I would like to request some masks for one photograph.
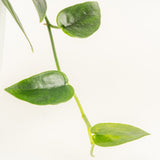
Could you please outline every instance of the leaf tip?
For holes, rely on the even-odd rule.
[[[8,87],[4,89],[4,91],[9,92],[9,87]]]
[[[46,12],[45,15],[42,17],[39,16],[39,22],[41,23],[44,19],[46,15]]]
[[[12,94],[11,89],[11,87],[8,87],[3,90],[10,94]]]
[[[13,95],[13,90],[9,87],[8,87],[3,90],[10,94]]]
[[[8,89],[7,91],[8,88],[5,88],[4,91],[8,92]]]
[[[141,129],[140,128],[141,132],[141,137],[140,138],[151,135],[151,134]]]
[[[152,134],[149,133],[147,132],[146,131],[144,136],[148,136]]]
[[[32,45],[31,48],[32,53],[34,53],[34,50]]]

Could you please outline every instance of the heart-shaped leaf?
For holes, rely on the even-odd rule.
[[[70,99],[71,99],[74,93],[74,90],[72,86],[68,85],[68,80],[64,73],[57,71],[47,71],[33,76],[29,78],[23,80],[5,89],[7,92],[20,99],[28,102],[33,104],[42,105],[47,105],[52,104],[52,105],[68,101]]]
[[[47,5],[45,0],[32,0],[35,6],[39,16],[40,20],[41,23],[46,15]]]
[[[104,147],[114,146],[129,142],[140,138],[145,136],[149,135],[148,133],[136,127],[130,125],[117,123],[99,123],[101,124],[97,124],[91,128],[91,132],[95,135],[93,135],[93,139],[96,145]]]
[[[33,52],[33,48],[31,43],[28,37],[25,32],[23,27],[19,19],[12,6],[8,0],[2,0],[3,3],[9,11],[14,19],[15,19],[16,22],[22,31],[24,35],[28,41]]]
[[[94,1],[89,1],[91,2],[87,2],[79,4],[63,9],[57,16],[57,25],[62,28],[63,31],[70,36],[73,37],[85,38],[93,34],[98,29],[100,25],[100,21],[101,17],[100,10],[98,3]]]

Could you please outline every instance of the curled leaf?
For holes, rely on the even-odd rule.
[[[23,27],[20,21],[20,20],[14,10],[11,4],[8,0],[2,0],[3,4],[4,4],[11,14],[12,16],[15,20],[18,25],[26,38],[29,43],[32,50],[33,52],[33,48],[31,43],[26,33],[25,32]]]
[[[40,20],[40,22],[42,22],[46,15],[47,8],[47,4],[45,0],[32,0],[35,6],[39,16]]]

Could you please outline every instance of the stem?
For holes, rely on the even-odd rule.
[[[50,23],[47,17],[45,17],[46,25],[47,23],[47,28],[48,30],[51,43],[53,53],[56,65],[58,71],[61,71],[59,63],[57,56],[57,55],[54,42],[51,30]]]
[[[95,145],[95,143],[93,143],[91,147],[90,154],[92,157],[95,157],[93,153]]]
[[[60,27],[50,24],[50,27],[56,29],[60,29]]]
[[[82,105],[81,105],[79,100],[76,94],[74,94],[74,98],[79,108],[80,112],[82,116],[82,118],[84,121],[87,127],[87,129],[91,145],[91,149],[90,153],[92,157],[94,157],[93,152],[93,151],[95,144],[92,138],[91,127],[92,127],[88,119],[83,110]],[[49,20],[48,19],[46,15],[45,19],[47,27],[49,34],[50,39],[52,47],[52,49],[56,65],[58,71],[61,71],[57,56],[57,55],[54,43],[52,34],[51,30],[51,26],[52,27],[57,29],[57,27],[50,24]]]
[[[50,27],[56,29],[62,29],[60,27],[53,25],[50,23],[49,22]],[[47,25],[45,22],[43,25]]]
[[[87,129],[90,141],[91,145],[90,155],[93,157],[94,157],[93,152],[95,145],[95,144],[92,138],[91,127],[92,127],[88,119],[83,110],[82,105],[81,105],[79,100],[76,94],[74,94],[74,98],[78,106],[82,116],[82,118],[84,121],[87,127]]]
[[[82,118],[84,121],[88,129],[92,128],[91,127],[91,125],[89,121],[84,112],[79,100],[76,94],[74,94],[74,98],[78,106],[82,116]]]

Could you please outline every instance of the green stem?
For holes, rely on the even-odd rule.
[[[84,112],[79,100],[76,94],[74,94],[74,98],[79,108],[80,112],[82,116],[82,118],[84,121],[88,129],[92,128],[91,127],[91,125],[89,121]]]
[[[82,118],[84,121],[87,127],[87,129],[91,145],[91,151],[90,153],[92,157],[93,155],[93,151],[95,144],[92,138],[91,127],[92,127],[88,119],[83,110],[82,105],[81,105],[79,100],[76,94],[74,94],[74,98],[79,108],[80,112],[82,116]],[[47,17],[45,17],[45,19],[47,27],[49,34],[50,39],[52,47],[52,49],[56,65],[58,71],[61,71],[59,63],[57,56],[57,55],[53,39],[52,33],[51,31],[51,27],[52,27]],[[54,26],[53,28],[58,28]]]
[[[56,29],[60,29],[60,27],[50,24],[50,27]]]
[[[94,142],[91,146],[90,154],[93,158],[94,156],[93,152],[94,150],[95,144]]]
[[[74,98],[78,106],[82,116],[82,118],[84,121],[87,127],[87,129],[90,141],[91,145],[91,149],[90,153],[92,157],[94,157],[93,152],[95,144],[92,138],[91,127],[92,127],[88,119],[83,110],[82,105],[81,105],[79,100],[76,94],[74,94]]]
[[[61,71],[59,63],[57,56],[57,55],[54,42],[51,30],[50,23],[47,17],[45,17],[46,25],[47,23],[47,28],[48,30],[51,43],[53,53],[56,65],[58,71]]]

